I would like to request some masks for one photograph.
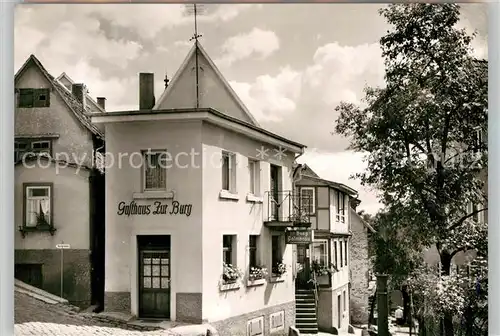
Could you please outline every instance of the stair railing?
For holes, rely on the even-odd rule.
[[[318,300],[319,302],[318,293],[318,284],[316,272],[313,269],[312,273],[313,277],[313,286],[315,302],[316,318],[318,318]]]

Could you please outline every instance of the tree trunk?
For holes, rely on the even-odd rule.
[[[421,336],[426,336],[426,329],[425,325],[424,318],[420,317],[417,317],[418,325],[418,335]]]
[[[446,312],[443,317],[441,331],[441,336],[454,336],[453,314]],[[442,276],[446,276],[450,275],[451,267],[451,255],[447,251],[443,251],[440,255],[441,267]]]
[[[403,301],[403,320],[406,322],[404,323],[410,325],[410,298],[407,287],[406,285],[402,286],[401,290]]]

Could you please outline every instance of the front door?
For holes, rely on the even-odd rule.
[[[171,295],[170,286],[171,275],[170,236],[138,236],[139,258],[139,317],[144,318],[153,318],[170,319],[170,299]]]
[[[270,168],[270,186],[271,200],[270,198],[271,205],[270,203],[271,209],[271,218],[274,220],[278,220],[279,198],[280,185],[279,184],[279,167],[275,165],[271,165]]]
[[[310,259],[308,255],[309,249],[309,245],[297,245],[297,261],[299,265],[300,263],[301,269],[297,273],[297,279],[296,284],[297,288],[302,289],[306,289],[310,288],[312,284],[308,281],[311,279],[310,272]]]

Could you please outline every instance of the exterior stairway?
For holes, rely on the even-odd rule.
[[[301,334],[318,334],[318,328],[316,310],[316,302],[313,290],[300,289],[296,289],[296,321],[295,325]]]

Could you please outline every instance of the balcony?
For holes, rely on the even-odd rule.
[[[282,228],[297,227],[310,227],[310,215],[309,211],[311,202],[313,202],[313,198],[303,195],[301,198],[299,194],[292,191],[267,191],[264,196],[265,207],[264,212],[264,224],[268,227]]]

